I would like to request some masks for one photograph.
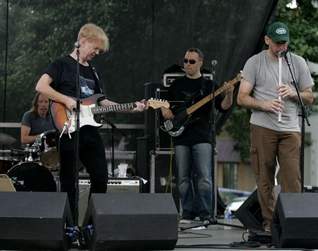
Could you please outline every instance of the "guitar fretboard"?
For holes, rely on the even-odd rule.
[[[210,94],[206,96],[202,99],[188,108],[186,109],[186,113],[189,115],[204,105],[223,92],[228,89],[235,84],[239,82],[241,78],[241,74],[238,74],[235,78],[224,84],[213,93]]]
[[[91,109],[94,114],[98,114],[102,113],[113,112],[127,111],[131,110],[136,107],[136,104],[134,103],[123,103],[125,104],[121,104],[111,105],[106,107],[102,106],[98,106]]]

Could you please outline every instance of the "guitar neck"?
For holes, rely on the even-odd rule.
[[[228,82],[227,82],[219,88],[213,93],[213,92],[202,99],[196,103],[186,109],[186,113],[189,115],[191,114],[204,105],[215,98],[217,96],[223,92],[228,89],[235,84],[240,80],[240,73],[237,77],[232,80]]]
[[[98,106],[93,108],[92,109],[93,114],[100,114],[104,113],[113,112],[127,111],[131,110],[136,107],[135,103],[122,103],[124,104],[119,104],[111,105],[106,107],[102,106]]]
[[[221,87],[214,93],[212,93],[208,95],[196,103],[191,106],[186,110],[188,115],[192,114],[194,112],[201,107],[210,101],[215,97],[217,96],[225,90],[227,88],[223,88]]]

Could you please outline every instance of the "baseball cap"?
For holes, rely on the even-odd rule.
[[[268,27],[266,35],[272,39],[273,41],[277,43],[282,42],[289,42],[289,31],[287,25],[281,22],[275,22],[271,24]]]

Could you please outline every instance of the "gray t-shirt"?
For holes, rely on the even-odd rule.
[[[273,59],[268,55],[267,50],[265,50],[251,57],[246,63],[243,70],[243,78],[252,84],[253,90],[251,95],[258,100],[270,100],[278,98],[278,90],[277,92],[279,76],[279,65],[278,60]],[[282,114],[282,121],[278,123],[278,114],[274,113],[257,110],[252,110],[252,113],[250,123],[277,131],[300,131],[298,106],[297,102],[287,98],[283,100],[284,102],[284,108]],[[287,57],[295,76],[295,80],[299,87],[300,91],[302,91],[314,85],[310,72],[304,59],[296,54],[288,53]],[[282,83],[288,84],[294,88],[291,75],[288,69],[288,65],[284,59],[282,59]]]
[[[54,128],[53,122],[51,116],[49,115],[46,116],[46,118],[44,118],[37,116],[33,113],[29,111],[28,111],[24,113],[21,124],[31,128],[30,133],[30,135],[37,135],[47,131],[53,130]]]

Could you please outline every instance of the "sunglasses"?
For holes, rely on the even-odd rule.
[[[184,58],[184,63],[187,64],[187,63],[191,64],[195,64],[196,62],[196,60],[192,59],[190,59]]]

